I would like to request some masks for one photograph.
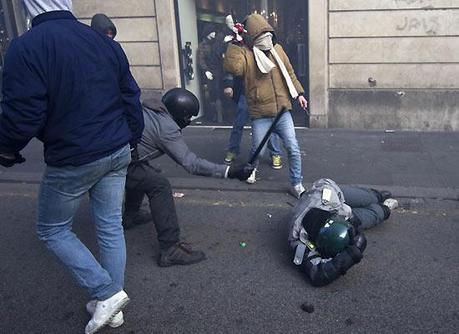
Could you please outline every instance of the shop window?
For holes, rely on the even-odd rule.
[[[179,11],[179,20],[189,22],[180,30],[189,29],[190,14],[195,16],[196,23],[194,35],[196,34],[194,50],[195,73],[194,84],[185,79],[184,86],[195,84],[195,91],[199,96],[202,107],[202,113],[197,121],[199,124],[216,125],[231,125],[234,117],[236,108],[234,102],[223,94],[223,82],[224,74],[222,64],[222,58],[227,46],[223,41],[224,37],[230,33],[225,24],[225,17],[231,13],[237,21],[243,21],[246,16],[252,13],[258,13],[265,17],[275,30],[277,39],[281,43],[289,57],[298,78],[304,87],[307,97],[309,85],[308,79],[309,75],[308,68],[309,59],[308,54],[308,1],[290,0],[249,0],[245,1],[237,0],[194,0],[195,12],[191,14],[192,11]],[[297,110],[293,114],[296,126],[309,126],[309,121],[306,114]],[[186,41],[182,39],[182,43],[184,46]]]
[[[0,77],[3,69],[3,63],[6,52],[10,43],[13,38],[18,36],[24,32],[27,28],[29,19],[27,21],[24,8],[20,2],[11,0],[4,1],[0,1]],[[1,79],[0,81],[0,93],[1,91]]]

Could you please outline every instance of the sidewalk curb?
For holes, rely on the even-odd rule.
[[[178,189],[182,189],[218,191],[235,191],[256,192],[287,193],[288,185],[284,182],[278,182],[265,180],[254,184],[249,184],[234,180],[207,178],[195,176],[187,177],[172,177],[168,178],[173,188]],[[450,200],[459,201],[459,189],[453,188],[435,188],[412,186],[414,187],[406,187],[382,185],[354,184],[353,185],[384,190],[390,190],[395,198],[424,198]],[[0,183],[9,183],[40,184],[42,176],[42,173],[26,173],[14,172],[0,174]],[[310,187],[312,183],[304,183],[306,190]]]
[[[284,182],[263,181],[255,184],[248,184],[231,180],[212,180],[207,179],[203,180],[195,177],[191,178],[176,178],[168,178],[173,188],[182,189],[196,189],[218,191],[237,191],[260,192],[283,193],[287,193],[288,189],[288,185]],[[451,188],[406,187],[382,185],[352,184],[353,185],[368,188],[372,188],[391,191],[394,197],[403,198],[427,198],[436,199],[455,200],[459,201],[459,189]],[[304,183],[306,190],[313,185],[310,183]]]

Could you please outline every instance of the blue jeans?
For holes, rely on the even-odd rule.
[[[236,154],[237,156],[240,152],[240,145],[242,137],[244,125],[246,124],[249,119],[249,115],[247,102],[245,96],[241,95],[238,102],[236,116],[234,120],[230,136],[229,143],[228,151]],[[273,133],[268,143],[268,148],[272,155],[281,155],[281,151],[278,134]],[[251,151],[253,151],[257,148],[253,148],[253,139],[252,144]]]
[[[38,236],[45,244],[70,271],[78,284],[87,290],[91,298],[101,300],[108,298],[123,289],[126,260],[126,250],[123,230],[121,222],[122,218],[122,207],[127,169],[131,159],[129,145],[108,156],[93,162],[80,166],[53,167],[47,165],[40,189],[38,203],[38,211],[37,232]],[[91,210],[95,225],[99,250],[100,263],[72,231],[73,218],[85,193],[89,193]]]
[[[361,221],[363,229],[368,229],[384,221],[384,211],[375,192],[370,189],[351,186],[340,186],[344,196],[345,201],[352,209],[353,214]]]
[[[278,134],[287,150],[289,163],[289,176],[291,185],[295,185],[301,183],[303,179],[301,169],[301,155],[298,143],[296,138],[293,120],[291,116],[290,112],[286,112],[281,117],[276,125],[274,132]],[[271,125],[275,117],[267,117],[252,120],[253,143],[252,154],[254,153],[254,147],[257,147],[261,142]],[[263,156],[266,146],[264,146],[261,151],[259,157]],[[254,165],[258,167],[258,160]]]

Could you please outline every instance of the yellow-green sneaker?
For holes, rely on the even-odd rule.
[[[228,165],[232,163],[236,158],[236,154],[232,152],[227,152],[226,156],[224,160],[225,164],[229,164]]]
[[[275,169],[281,169],[282,167],[282,160],[280,155],[272,155],[272,168]]]

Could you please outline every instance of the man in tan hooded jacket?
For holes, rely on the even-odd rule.
[[[236,42],[229,45],[224,60],[224,69],[234,75],[243,77],[245,88],[245,93],[249,107],[249,113],[252,120],[252,130],[254,138],[254,148],[259,145],[273,120],[282,108],[292,109],[291,99],[297,99],[303,109],[307,109],[307,102],[303,95],[304,89],[296,77],[292,66],[281,45],[273,42],[274,30],[264,17],[258,14],[253,14],[248,16],[245,27],[247,31],[247,37],[246,46]],[[276,126],[275,131],[281,138],[288,153],[289,163],[289,174],[291,186],[290,191],[294,196],[299,197],[304,190],[302,183],[300,148],[296,139],[293,121],[289,111],[282,116]],[[255,178],[256,169],[251,177]],[[263,155],[265,147],[260,154]]]

